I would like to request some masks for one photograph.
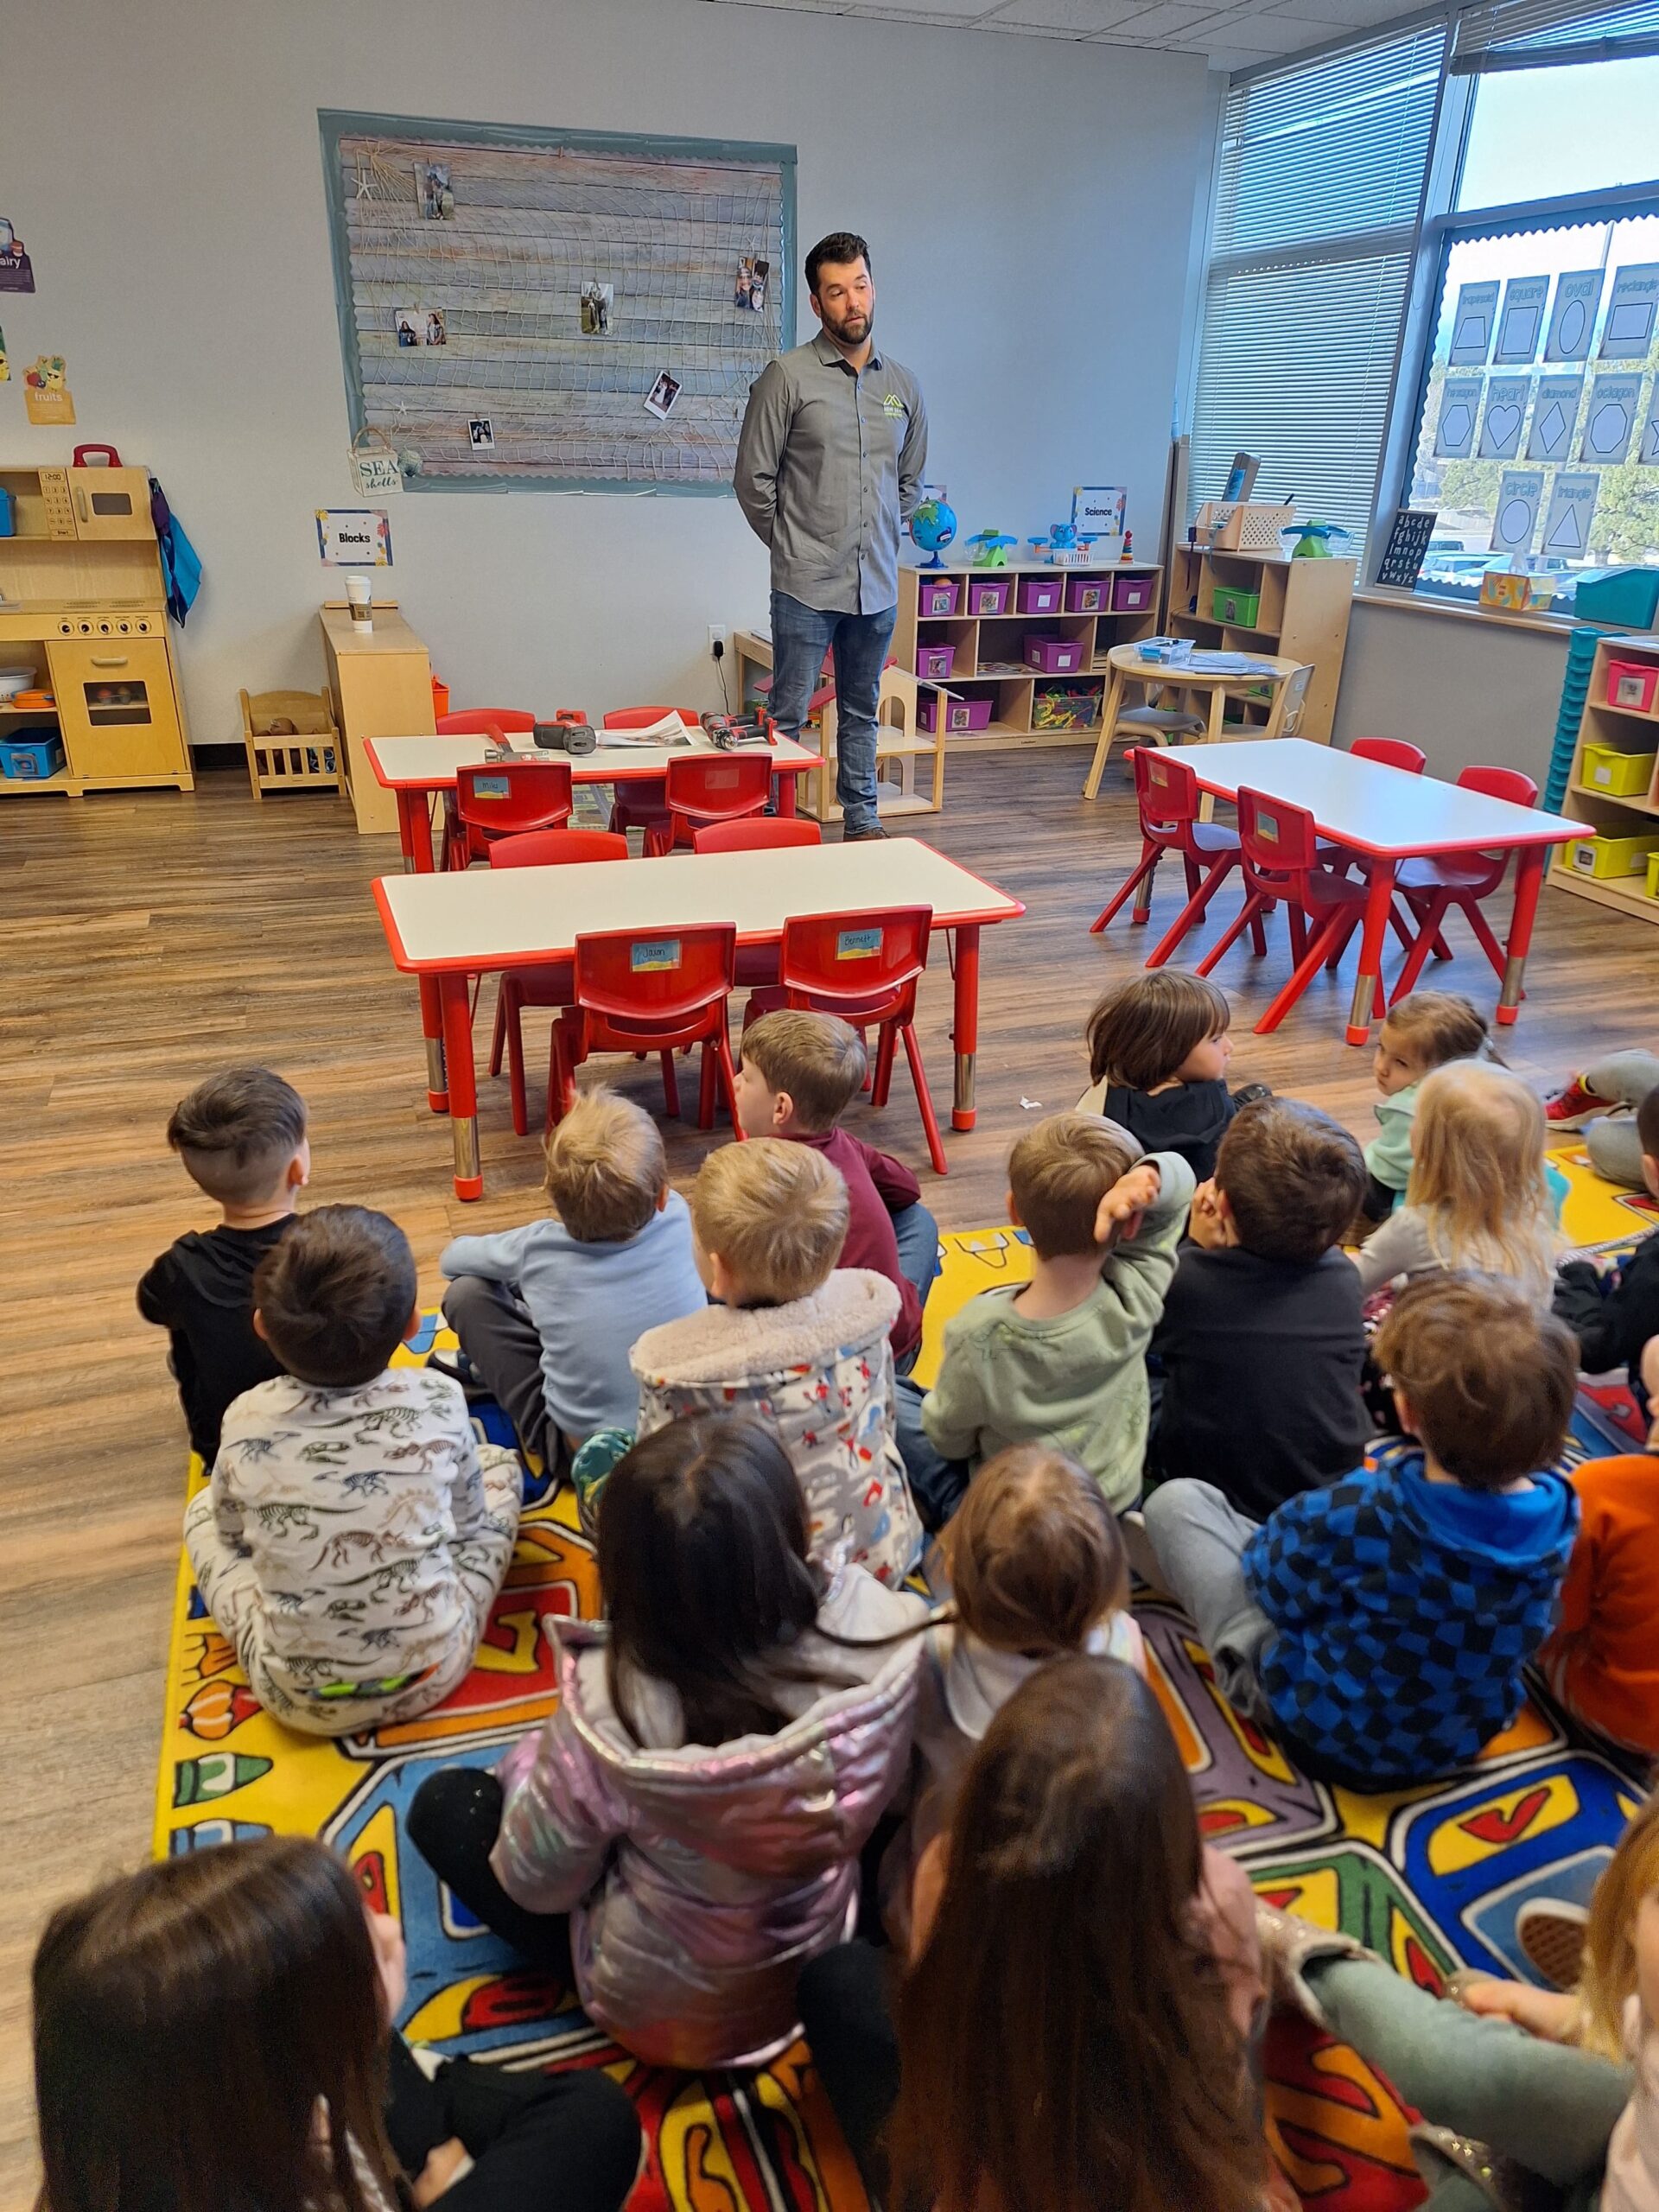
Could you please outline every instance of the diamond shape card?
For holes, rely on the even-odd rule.
[[[1542,378],[1539,383],[1525,456],[1530,461],[1562,462],[1568,459],[1573,431],[1578,419],[1585,379],[1581,375]]]
[[[1527,377],[1494,377],[1489,383],[1478,452],[1479,460],[1512,461],[1517,454],[1533,380]]]

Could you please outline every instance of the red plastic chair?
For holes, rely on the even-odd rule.
[[[1313,816],[1306,810],[1241,786],[1236,795],[1242,869],[1248,893],[1237,916],[1198,965],[1197,973],[1207,976],[1252,919],[1264,919],[1279,903],[1287,906],[1294,969],[1255,1027],[1257,1033],[1270,1033],[1304,992],[1319,967],[1341,949],[1363,917],[1368,887],[1319,865]],[[1376,1013],[1383,1012],[1380,978],[1375,994]]]
[[[638,779],[614,786],[613,805],[608,827],[613,832],[623,834],[636,828],[646,832],[664,828],[668,820],[664,778]],[[696,728],[699,720],[697,710],[658,705],[614,709],[603,715],[602,728],[610,731],[646,728],[670,713],[677,713],[689,728]]]
[[[820,845],[822,831],[817,822],[801,818],[760,816],[714,824],[694,832],[692,842],[697,854],[715,854]],[[736,957],[736,982],[738,988],[772,992],[779,1007],[785,1002],[776,988],[779,981],[779,947],[774,944],[739,948]]]
[[[521,1016],[526,1006],[562,1008],[573,1004],[574,962],[565,960],[502,973],[499,981],[489,1066],[491,1077],[499,1076],[504,1046],[507,1056],[513,1128],[520,1136],[529,1134]],[[557,829],[500,838],[489,846],[489,864],[495,868],[564,865],[629,859],[626,838],[603,830]]]
[[[1393,1004],[1414,988],[1431,950],[1440,959],[1451,957],[1440,933],[1449,910],[1455,906],[1463,912],[1499,980],[1503,978],[1507,956],[1480,909],[1482,901],[1501,889],[1512,855],[1509,848],[1441,858],[1426,857],[1406,861],[1396,870],[1396,889],[1418,921],[1419,928],[1390,999]],[[1522,772],[1503,766],[1471,766],[1457,777],[1459,786],[1531,809],[1536,803],[1539,791],[1535,780]]]
[[[787,1006],[835,1014],[861,1030],[874,1025],[880,1030],[871,1084],[871,1103],[879,1109],[887,1103],[896,1046],[902,1039],[934,1169],[941,1177],[949,1171],[914,1028],[918,982],[925,968],[931,922],[931,907],[918,906],[790,918],[785,923],[779,957],[779,980]]]
[[[1179,853],[1183,861],[1189,902],[1144,964],[1150,969],[1165,964],[1185,934],[1202,918],[1220,881],[1240,861],[1240,842],[1235,830],[1198,820],[1201,798],[1194,770],[1177,754],[1140,746],[1130,749],[1142,838],[1142,855],[1137,866],[1091,925],[1091,934],[1106,929],[1132,892],[1136,893],[1131,920],[1139,925],[1149,920],[1151,894],[1157,866],[1166,852]],[[1259,915],[1251,921],[1256,951],[1266,951]]]
[[[736,930],[734,925],[699,925],[651,931],[628,930],[579,936],[575,940],[572,1004],[554,1025],[550,1045],[548,1127],[552,1128],[575,1101],[575,1070],[595,1051],[660,1054],[666,1110],[676,1116],[681,1112],[674,1053],[697,1043],[702,1046],[698,1127],[705,1131],[713,1126],[715,1083],[718,1077],[736,1136],[741,1141],[734,1097],[734,1076],[726,1020],[734,976]]]
[[[1423,750],[1409,741],[1384,737],[1366,737],[1355,740],[1348,749],[1352,756],[1393,766],[1411,773],[1421,774],[1426,770],[1427,756]]]
[[[523,734],[532,731],[537,716],[525,709],[482,709],[461,711],[435,718],[435,734],[444,736],[480,734],[499,747],[507,734]],[[472,858],[484,857],[482,849],[473,850],[469,836],[461,830],[454,801],[446,799],[440,865],[442,869],[467,867]]]
[[[446,836],[445,867],[465,868],[479,859],[488,860],[492,843],[499,837],[563,827],[574,811],[574,791],[569,760],[550,758],[462,766],[457,769],[454,833]]]
[[[697,754],[670,761],[665,778],[666,819],[645,831],[645,848],[647,854],[665,855],[677,844],[690,845],[696,831],[701,828],[753,817],[764,810],[771,798],[772,766],[769,749],[753,753]]]

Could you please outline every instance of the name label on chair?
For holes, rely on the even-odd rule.
[[[474,778],[472,782],[472,795],[478,799],[489,800],[505,799],[511,796],[511,781],[507,777],[485,776]]]
[[[681,941],[677,939],[638,940],[630,946],[630,969],[634,973],[664,971],[677,969],[681,964]]]
[[[879,927],[843,931],[837,933],[836,944],[836,957],[840,960],[879,957],[882,944],[882,931]]]

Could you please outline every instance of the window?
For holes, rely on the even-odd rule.
[[[1300,516],[1340,524],[1352,535],[1345,551],[1363,554],[1389,413],[1446,48],[1446,26],[1439,22],[1361,41],[1335,55],[1258,75],[1233,88],[1225,107],[1193,413],[1190,480],[1192,506],[1221,493],[1234,451],[1243,448],[1262,459],[1256,498],[1294,498]]]

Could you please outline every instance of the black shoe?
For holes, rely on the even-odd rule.
[[[433,1351],[427,1355],[425,1365],[457,1382],[469,1401],[486,1399],[491,1395],[489,1389],[464,1351],[457,1346],[454,1351]]]
[[[843,831],[842,843],[887,840],[889,833],[879,822],[868,827]]]

